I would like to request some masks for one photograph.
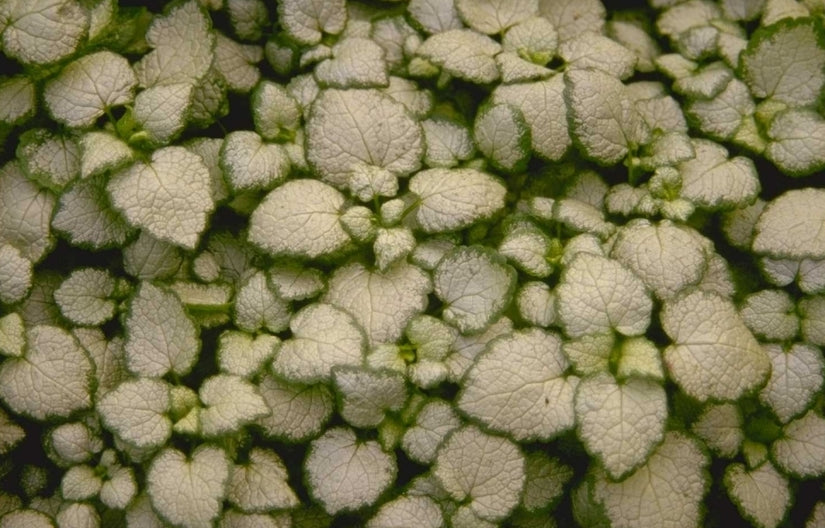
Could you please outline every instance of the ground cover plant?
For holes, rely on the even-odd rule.
[[[549,528],[559,526],[638,528],[825,526],[825,399],[823,393],[825,330],[825,33],[823,0],[656,0],[602,4],[599,0],[177,0],[162,6],[108,0],[4,0],[0,7],[0,528],[187,527]]]

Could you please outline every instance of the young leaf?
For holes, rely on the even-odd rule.
[[[515,289],[516,273],[500,256],[488,249],[478,246],[461,246],[448,254],[440,261],[434,272],[433,282],[436,295],[445,303],[443,315],[445,321],[456,326],[463,333],[477,333],[487,328],[509,304]]]
[[[162,446],[168,440],[172,430],[172,422],[166,415],[170,410],[169,385],[161,380],[145,378],[140,378],[124,382],[104,396],[97,404],[97,409],[105,425],[122,439],[130,444],[142,449]]]
[[[315,67],[314,74],[320,86],[324,87],[345,88],[375,88],[386,87],[389,83],[387,66],[382,48],[372,40],[365,38],[350,37],[338,41],[331,49],[333,56],[321,62]]]
[[[264,272],[257,270],[239,289],[235,298],[235,311],[234,318],[236,326],[246,332],[256,332],[262,329],[275,333],[282,331],[288,326],[290,317],[289,306],[285,301],[276,296],[270,288]]]
[[[463,229],[482,219],[489,218],[504,207],[505,187],[489,174],[469,168],[447,169],[437,168],[418,172],[410,179],[409,188],[420,200],[414,211],[414,217],[419,227],[428,234]]]
[[[216,447],[203,445],[196,449],[190,457],[173,448],[166,448],[151,461],[146,477],[146,489],[154,509],[168,522],[188,528],[197,528],[209,526],[220,514],[230,471],[230,464],[224,451]]]
[[[329,430],[322,436],[311,443],[309,452],[304,464],[309,491],[314,498],[319,501],[327,512],[332,515],[345,511],[356,510],[374,503],[385,489],[392,483],[397,469],[394,458],[383,452],[376,441],[359,441],[351,429],[338,427]]]
[[[715,294],[695,291],[666,302],[660,316],[663,328],[675,343],[664,351],[664,362],[671,375],[684,391],[693,397],[702,401],[709,399],[734,400],[763,383],[770,370],[770,360],[742,321],[731,303]],[[717,352],[721,349],[727,350],[724,355]]]
[[[12,411],[28,415],[38,420],[43,420],[48,417],[67,417],[74,411],[87,408],[91,405],[91,385],[93,373],[93,365],[87,354],[70,334],[60,328],[48,326],[35,326],[28,329],[26,337],[27,349],[24,356],[7,358],[0,366],[0,397]]]
[[[755,166],[750,158],[740,156],[729,159],[727,150],[718,144],[704,140],[692,140],[695,157],[678,165],[682,181],[680,195],[700,207],[711,209],[721,209],[749,205],[758,195],[761,189]]]
[[[453,432],[438,450],[433,473],[452,499],[467,506],[480,519],[494,522],[505,518],[518,503],[523,489],[525,477],[523,456],[516,444],[507,439],[486,434],[474,426],[465,426]]]
[[[280,341],[275,335],[263,334],[254,336],[244,332],[229,330],[221,334],[218,341],[218,362],[222,371],[231,374],[247,378],[254,376],[273,356]]]
[[[421,123],[424,137],[425,147],[424,162],[427,166],[448,168],[457,166],[460,162],[471,158],[474,152],[474,146],[467,128],[457,123],[444,119],[427,119]]]
[[[611,478],[620,480],[645,461],[652,450],[663,439],[668,412],[666,394],[660,383],[634,378],[618,384],[607,372],[583,379],[578,385],[575,402],[575,415],[578,426],[579,436],[589,451],[598,456]]]
[[[148,282],[142,282],[131,302],[125,324],[127,336],[125,348],[129,369],[136,374],[153,377],[160,377],[171,371],[181,376],[189,372],[198,357],[199,345],[194,325],[187,315],[178,297]]]
[[[573,401],[578,381],[577,376],[565,376],[568,366],[567,360],[562,352],[561,341],[557,336],[537,329],[516,332],[508,337],[499,338],[491,343],[469,371],[464,379],[457,403],[461,410],[493,430],[508,434],[518,441],[533,440],[547,440],[563,431],[572,428],[575,422]]]

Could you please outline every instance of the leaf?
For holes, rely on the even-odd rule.
[[[782,475],[768,462],[749,472],[743,464],[732,464],[726,468],[724,480],[728,493],[742,514],[760,528],[774,528],[779,525],[791,503],[791,494],[787,479]]]
[[[0,169],[0,241],[10,244],[18,248],[23,256],[33,262],[39,261],[51,247],[53,242],[50,231],[50,222],[56,199],[50,192],[40,189],[25,177],[18,163],[8,163]]]
[[[11,77],[7,77],[0,80],[0,122],[9,125],[20,124],[32,116],[36,109],[36,98],[35,87],[32,81],[28,77],[21,75]]]
[[[588,450],[599,458],[610,477],[619,480],[626,476],[645,461],[653,449],[663,438],[668,414],[666,393],[660,384],[652,381],[633,378],[618,384],[607,372],[583,379],[578,385],[575,402],[575,414],[578,425],[578,435]]]
[[[216,447],[204,445],[196,448],[190,458],[174,448],[166,448],[153,459],[146,475],[147,491],[154,509],[168,522],[188,528],[205,528],[211,526],[214,520],[220,515],[230,471],[230,464],[224,451]]]
[[[825,165],[825,155],[821,154],[825,146],[821,138],[825,132],[825,122],[819,114],[812,110],[806,109],[791,109],[777,114],[771,122],[766,134],[771,139],[764,154],[785,173],[792,176],[805,176],[822,169]]]
[[[530,132],[520,111],[512,105],[501,104],[483,107],[476,115],[473,132],[473,136],[478,149],[491,163],[496,169],[509,173],[522,171],[529,160],[531,143]]]
[[[352,172],[368,166],[384,169],[396,176],[406,176],[419,168],[423,150],[421,127],[410,115],[406,108],[391,97],[376,90],[345,90],[329,89],[324,91],[315,99],[306,127],[306,138],[307,159],[322,180],[340,189],[348,184]]]
[[[170,386],[164,381],[147,378],[138,378],[120,384],[97,402],[97,409],[106,427],[127,443],[141,449],[160,447],[168,441],[172,431],[172,422],[166,415],[170,410]]]
[[[488,327],[509,304],[515,289],[516,273],[500,256],[491,250],[478,246],[462,246],[447,254],[439,263],[434,272],[433,281],[435,293],[444,304],[443,318],[447,322],[454,325],[463,333],[477,333]]]
[[[305,441],[320,434],[334,407],[334,399],[326,385],[307,385],[286,383],[267,373],[262,379],[259,385],[259,390],[271,413],[256,420],[267,435],[294,443]]]
[[[426,496],[418,496],[404,495],[397,499],[384,503],[375,515],[366,523],[366,528],[402,528],[413,525],[422,528],[441,528],[444,522],[441,510],[434,500]]]
[[[0,454],[6,455],[10,451],[21,441],[26,437],[26,433],[24,429],[11,420],[5,412],[0,409]]]
[[[562,43],[559,48],[559,55],[567,63],[566,67],[568,71],[576,69],[587,69],[598,70],[618,79],[627,79],[633,74],[637,59],[633,53],[615,40],[591,31],[586,31],[571,38]]]
[[[506,190],[500,182],[489,174],[470,168],[449,169],[437,168],[418,172],[410,179],[409,188],[420,200],[414,211],[414,217],[419,227],[428,234],[463,229],[480,220],[489,218],[503,208]]]
[[[605,8],[600,0],[539,0],[539,14],[550,21],[557,30],[561,41],[567,40],[586,31],[602,32],[605,22]]]
[[[257,374],[271,359],[281,341],[276,336],[268,334],[262,334],[254,336],[245,332],[226,330],[220,336],[218,342],[218,364],[223,372],[243,377],[250,378]]]
[[[191,86],[204,77],[212,64],[214,55],[215,38],[210,28],[210,21],[198,3],[191,0],[174,6],[164,15],[155,17],[146,33],[146,43],[154,49],[133,66],[141,87],[149,88],[156,86],[181,84]]]
[[[55,119],[71,127],[89,127],[110,108],[129,103],[133,100],[137,79],[128,62],[124,57],[109,51],[100,51],[82,57],[74,61],[64,68],[57,77],[47,83],[44,90],[44,97],[47,107]]]
[[[210,175],[200,156],[196,155],[181,147],[167,147],[153,152],[150,163],[138,162],[113,177],[107,186],[113,205],[121,211],[129,222],[135,226],[146,230],[154,236],[192,250],[206,226],[206,218],[214,207],[211,195]]]
[[[91,326],[100,325],[114,316],[116,307],[114,302],[108,298],[113,294],[116,285],[115,280],[107,271],[90,268],[75,269],[54,293],[55,300],[63,315],[75,324]]]
[[[89,22],[87,14],[79,2],[72,0],[11,0],[0,7],[0,18],[3,22],[2,33],[2,42],[5,55],[20,60],[23,64],[40,65],[52,63],[71,55],[77,48],[86,34]]]
[[[389,343],[397,341],[401,336],[408,322],[416,315],[424,311],[427,305],[427,296],[433,288],[428,274],[417,267],[402,261],[391,266],[386,272],[369,271],[361,263],[354,263],[338,268],[333,274],[328,284],[328,290],[323,300],[350,313],[366,333],[368,345],[373,346],[379,343]]]
[[[643,334],[649,325],[652,303],[641,280],[617,261],[587,253],[580,253],[572,260],[563,272],[560,284],[557,289],[559,316],[567,334],[574,337],[604,333],[614,329],[620,333],[630,336]]]
[[[698,124],[700,129],[716,139],[725,140],[733,138],[738,130],[743,126],[743,120],[754,113],[755,105],[746,85],[738,79],[734,78],[727,85],[724,90],[711,99],[697,99],[690,102],[686,107],[686,111]]]
[[[722,457],[733,458],[739,451],[744,439],[742,414],[738,406],[729,403],[713,404],[706,407],[704,411],[692,425],[693,432],[702,439],[709,448]]]
[[[538,0],[456,0],[456,8],[463,21],[474,30],[490,35],[499,33],[531,16],[538,14]]]
[[[0,525],[3,528],[53,528],[54,526],[51,520],[46,514],[32,509],[21,508],[10,512],[3,516],[0,520]]]
[[[331,1],[325,0],[286,0],[278,3],[278,16],[288,34],[299,43],[305,45],[313,45],[320,42],[324,34],[337,35],[344,29],[347,19],[346,0],[335,0]]]
[[[800,322],[795,310],[796,306],[789,294],[781,290],[762,290],[748,296],[740,308],[740,314],[744,322],[757,337],[770,341],[785,341],[793,339],[798,334]]]
[[[48,417],[68,417],[72,412],[88,408],[91,404],[91,387],[93,372],[93,365],[86,353],[72,336],[62,329],[49,326],[35,326],[28,329],[26,334],[27,348],[24,356],[7,358],[0,366],[0,397],[14,413],[28,415],[40,421]]]
[[[777,258],[802,259],[807,258],[820,259],[825,258],[825,231],[822,226],[825,221],[825,208],[820,207],[825,199],[825,190],[812,188],[787,191],[767,204],[756,224],[756,233],[752,248],[754,252]]]
[[[410,0],[407,10],[412,20],[426,32],[432,34],[438,33],[453,29],[458,29],[463,27],[463,23],[459,17],[454,0]]]
[[[565,376],[569,364],[561,349],[561,341],[556,335],[536,329],[529,329],[492,341],[465,376],[457,403],[460,409],[494,431],[505,433],[518,441],[533,440],[545,441],[572,427],[575,423],[573,401],[578,381],[577,376]]]
[[[545,508],[554,504],[562,495],[565,491],[566,486],[573,476],[573,470],[568,466],[561,463],[558,459],[549,456],[540,450],[525,454],[525,470],[526,476],[524,490],[520,507],[529,512],[541,512]]]
[[[741,156],[728,159],[728,151],[718,144],[704,140],[692,140],[695,157],[678,165],[682,180],[680,196],[694,203],[698,206],[710,209],[717,209],[747,206],[756,199],[761,189],[756,169],[750,158]]]
[[[200,399],[204,406],[200,413],[201,426],[203,434],[207,437],[224,435],[236,432],[244,425],[268,414],[270,410],[254,385],[238,376],[226,374],[217,374],[206,379],[201,385],[199,392]]]
[[[541,81],[497,86],[492,93],[491,101],[496,104],[510,104],[519,109],[530,129],[532,148],[536,155],[551,161],[556,161],[562,158],[572,143],[568,130],[567,114],[568,110],[563,94],[565,86],[563,75],[555,75],[548,79]]]
[[[371,371],[363,368],[347,367],[334,368],[333,377],[334,386],[340,398],[339,410],[342,418],[353,427],[364,428],[376,428],[384,418],[386,412],[399,411],[404,405],[407,399],[407,390],[403,376],[397,373],[385,371]]]
[[[190,371],[197,359],[200,348],[194,325],[187,315],[178,297],[148,282],[142,282],[131,302],[125,324],[126,336],[125,350],[129,369],[134,373],[150,377],[160,377],[171,371],[179,375],[184,375]]]
[[[696,442],[681,433],[670,432],[665,435],[664,442],[653,452],[646,463],[623,481],[614,483],[608,480],[604,474],[599,474],[595,480],[592,491],[594,499],[603,506],[613,528],[647,528],[700,526],[702,512],[701,501],[707,490],[708,478],[706,471],[709,461]]]
[[[274,255],[290,255],[308,258],[315,258],[340,251],[349,241],[349,236],[339,223],[344,203],[344,196],[334,188],[319,181],[307,179],[300,179],[287,182],[271,191],[261,202],[252,214],[249,235],[250,241],[262,247]]]
[[[617,78],[602,72],[587,70],[573,70],[565,73],[565,97],[570,110],[570,118],[571,132],[586,156],[603,165],[612,165],[622,160],[630,150],[647,141],[649,132],[629,97],[625,87]]]
[[[664,362],[669,373],[686,393],[702,402],[708,399],[736,400],[746,392],[754,389],[762,384],[770,372],[770,360],[740,318],[731,302],[715,294],[695,290],[665,303],[660,317],[663,328],[674,343],[664,351]]]
[[[231,188],[237,192],[253,189],[265,189],[270,188],[279,183],[288,175],[290,168],[290,162],[285,150],[279,144],[265,143],[257,133],[250,131],[237,131],[229,133],[225,138],[221,151],[220,165]]]
[[[361,364],[365,346],[365,340],[361,328],[349,314],[332,305],[324,303],[315,303],[304,307],[293,316],[289,324],[293,337],[283,341],[272,365],[274,372],[292,382],[311,383],[331,379],[333,367],[346,365],[357,366]]]
[[[516,444],[507,439],[486,434],[474,426],[464,426],[451,434],[438,450],[433,471],[435,476],[453,500],[465,505],[482,520],[496,521],[504,519],[519,502],[525,479],[523,456]]]
[[[434,399],[427,402],[418,412],[412,425],[408,427],[401,440],[401,445],[403,449],[411,459],[419,463],[428,464],[432,463],[435,458],[438,448],[449,433],[461,426],[462,422],[452,405],[442,400]]]
[[[241,465],[235,465],[230,472],[230,478],[227,491],[227,499],[245,512],[260,512],[293,508],[299,505],[299,500],[288,484],[288,473],[280,457],[273,451],[261,448],[253,448],[249,454],[249,463]]]
[[[451,75],[475,84],[485,84],[495,82],[499,77],[499,70],[493,57],[501,51],[501,47],[499,43],[487,36],[468,29],[451,29],[431,36],[421,44],[416,51],[417,55],[426,59],[438,66],[445,72]]]
[[[13,312],[0,318],[0,354],[11,356],[19,357],[24,354],[26,343],[25,329],[23,320],[19,313]]]
[[[271,290],[265,275],[263,271],[256,271],[249,278],[237,291],[234,301],[234,320],[237,327],[246,332],[257,332],[263,329],[275,333],[283,331],[289,323],[290,313],[288,304]]]
[[[77,181],[61,195],[52,222],[52,228],[63,234],[75,245],[99,248],[124,244],[133,230],[118,213],[112,210],[105,186],[108,176],[104,175]]]
[[[374,441],[360,442],[351,429],[339,427],[331,429],[310,444],[310,449],[304,464],[309,492],[324,508],[331,515],[346,511],[356,510],[373,504],[384,490],[392,483],[397,470],[394,458],[382,451],[380,445]]]
[[[793,105],[803,106],[814,103],[817,99],[825,82],[825,37],[821,22],[817,18],[807,18],[794,19],[786,19],[776,24],[760,28],[754,32],[740,58],[740,74],[755,96],[761,98],[770,98]]]
[[[378,44],[367,38],[349,37],[339,40],[332,48],[332,57],[321,62],[315,67],[314,74],[319,85],[324,87],[345,88],[375,88],[388,86],[389,82],[387,65],[384,59],[384,51]]]
[[[825,472],[825,420],[813,411],[808,411],[805,415],[791,422],[785,426],[782,437],[773,443],[771,450],[772,458],[778,466],[791,476],[805,478],[821,477]]]
[[[300,128],[301,122],[301,112],[297,102],[282,85],[264,79],[257,86],[251,95],[252,112],[256,130],[266,141],[275,141],[288,138]]]
[[[474,152],[474,146],[468,130],[463,125],[444,119],[428,119],[421,122],[425,144],[424,163],[430,167],[441,167],[448,168],[456,166],[460,162],[471,158]]]
[[[666,221],[654,224],[646,219],[638,219],[629,221],[620,232],[612,249],[611,256],[633,271],[659,299],[669,299],[692,284],[696,284],[704,274],[707,266],[705,252],[696,233],[686,227]]]
[[[25,298],[31,288],[33,273],[32,261],[24,257],[16,247],[6,244],[0,243],[0,302],[9,304],[13,304]]]

